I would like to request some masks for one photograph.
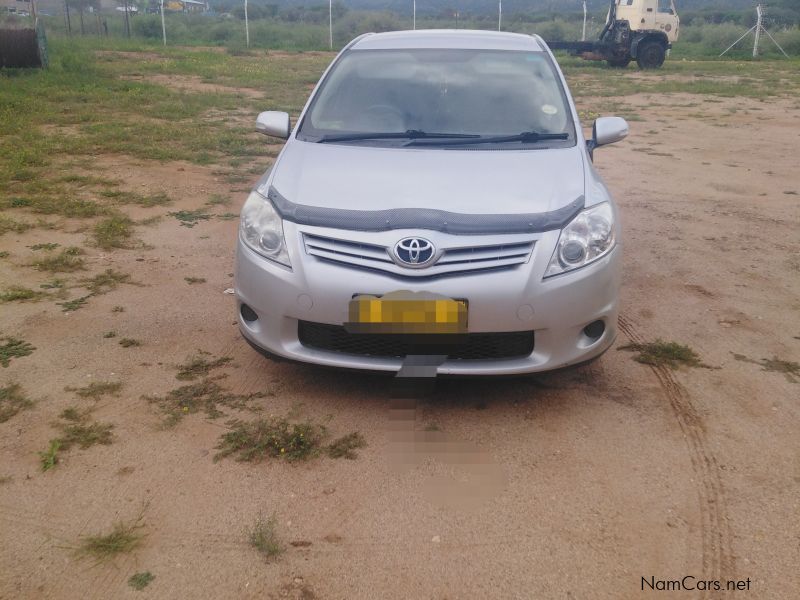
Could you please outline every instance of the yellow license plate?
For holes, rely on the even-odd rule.
[[[354,333],[432,334],[452,334],[467,333],[467,301],[441,297],[430,294],[406,292],[394,292],[380,297],[365,295],[356,296],[349,302],[349,322],[345,324],[347,330]]]

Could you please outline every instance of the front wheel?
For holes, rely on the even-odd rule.
[[[653,41],[643,43],[639,48],[637,54],[637,64],[642,69],[655,69],[660,68],[663,64],[665,59],[666,53],[664,46],[658,42]]]

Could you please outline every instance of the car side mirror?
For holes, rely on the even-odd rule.
[[[283,139],[288,139],[291,130],[289,114],[285,112],[275,111],[266,111],[260,113],[256,120],[256,129],[259,133]]]
[[[614,143],[623,139],[629,134],[629,127],[626,121],[620,117],[601,117],[594,121],[593,130],[593,136],[594,146],[597,147]]]

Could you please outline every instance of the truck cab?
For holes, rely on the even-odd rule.
[[[626,20],[629,24],[631,31],[660,31],[665,34],[669,43],[675,42],[678,38],[679,20],[673,0],[616,0],[616,20]]]

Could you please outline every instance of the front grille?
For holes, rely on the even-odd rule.
[[[505,244],[477,245],[444,248],[436,263],[427,268],[417,269],[405,268],[394,263],[390,255],[390,248],[382,245],[363,243],[304,232],[303,237],[306,253],[325,261],[351,267],[369,270],[378,270],[402,276],[413,277],[429,277],[454,273],[465,273],[510,268],[526,263],[529,259],[535,242],[531,240],[516,241]]]
[[[350,334],[342,326],[298,321],[298,337],[301,344],[307,347],[322,350],[356,355],[380,357],[404,357],[411,354],[446,354],[452,359],[485,360],[518,358],[528,356],[534,351],[534,331],[487,333],[472,333],[461,335],[414,335]]]

